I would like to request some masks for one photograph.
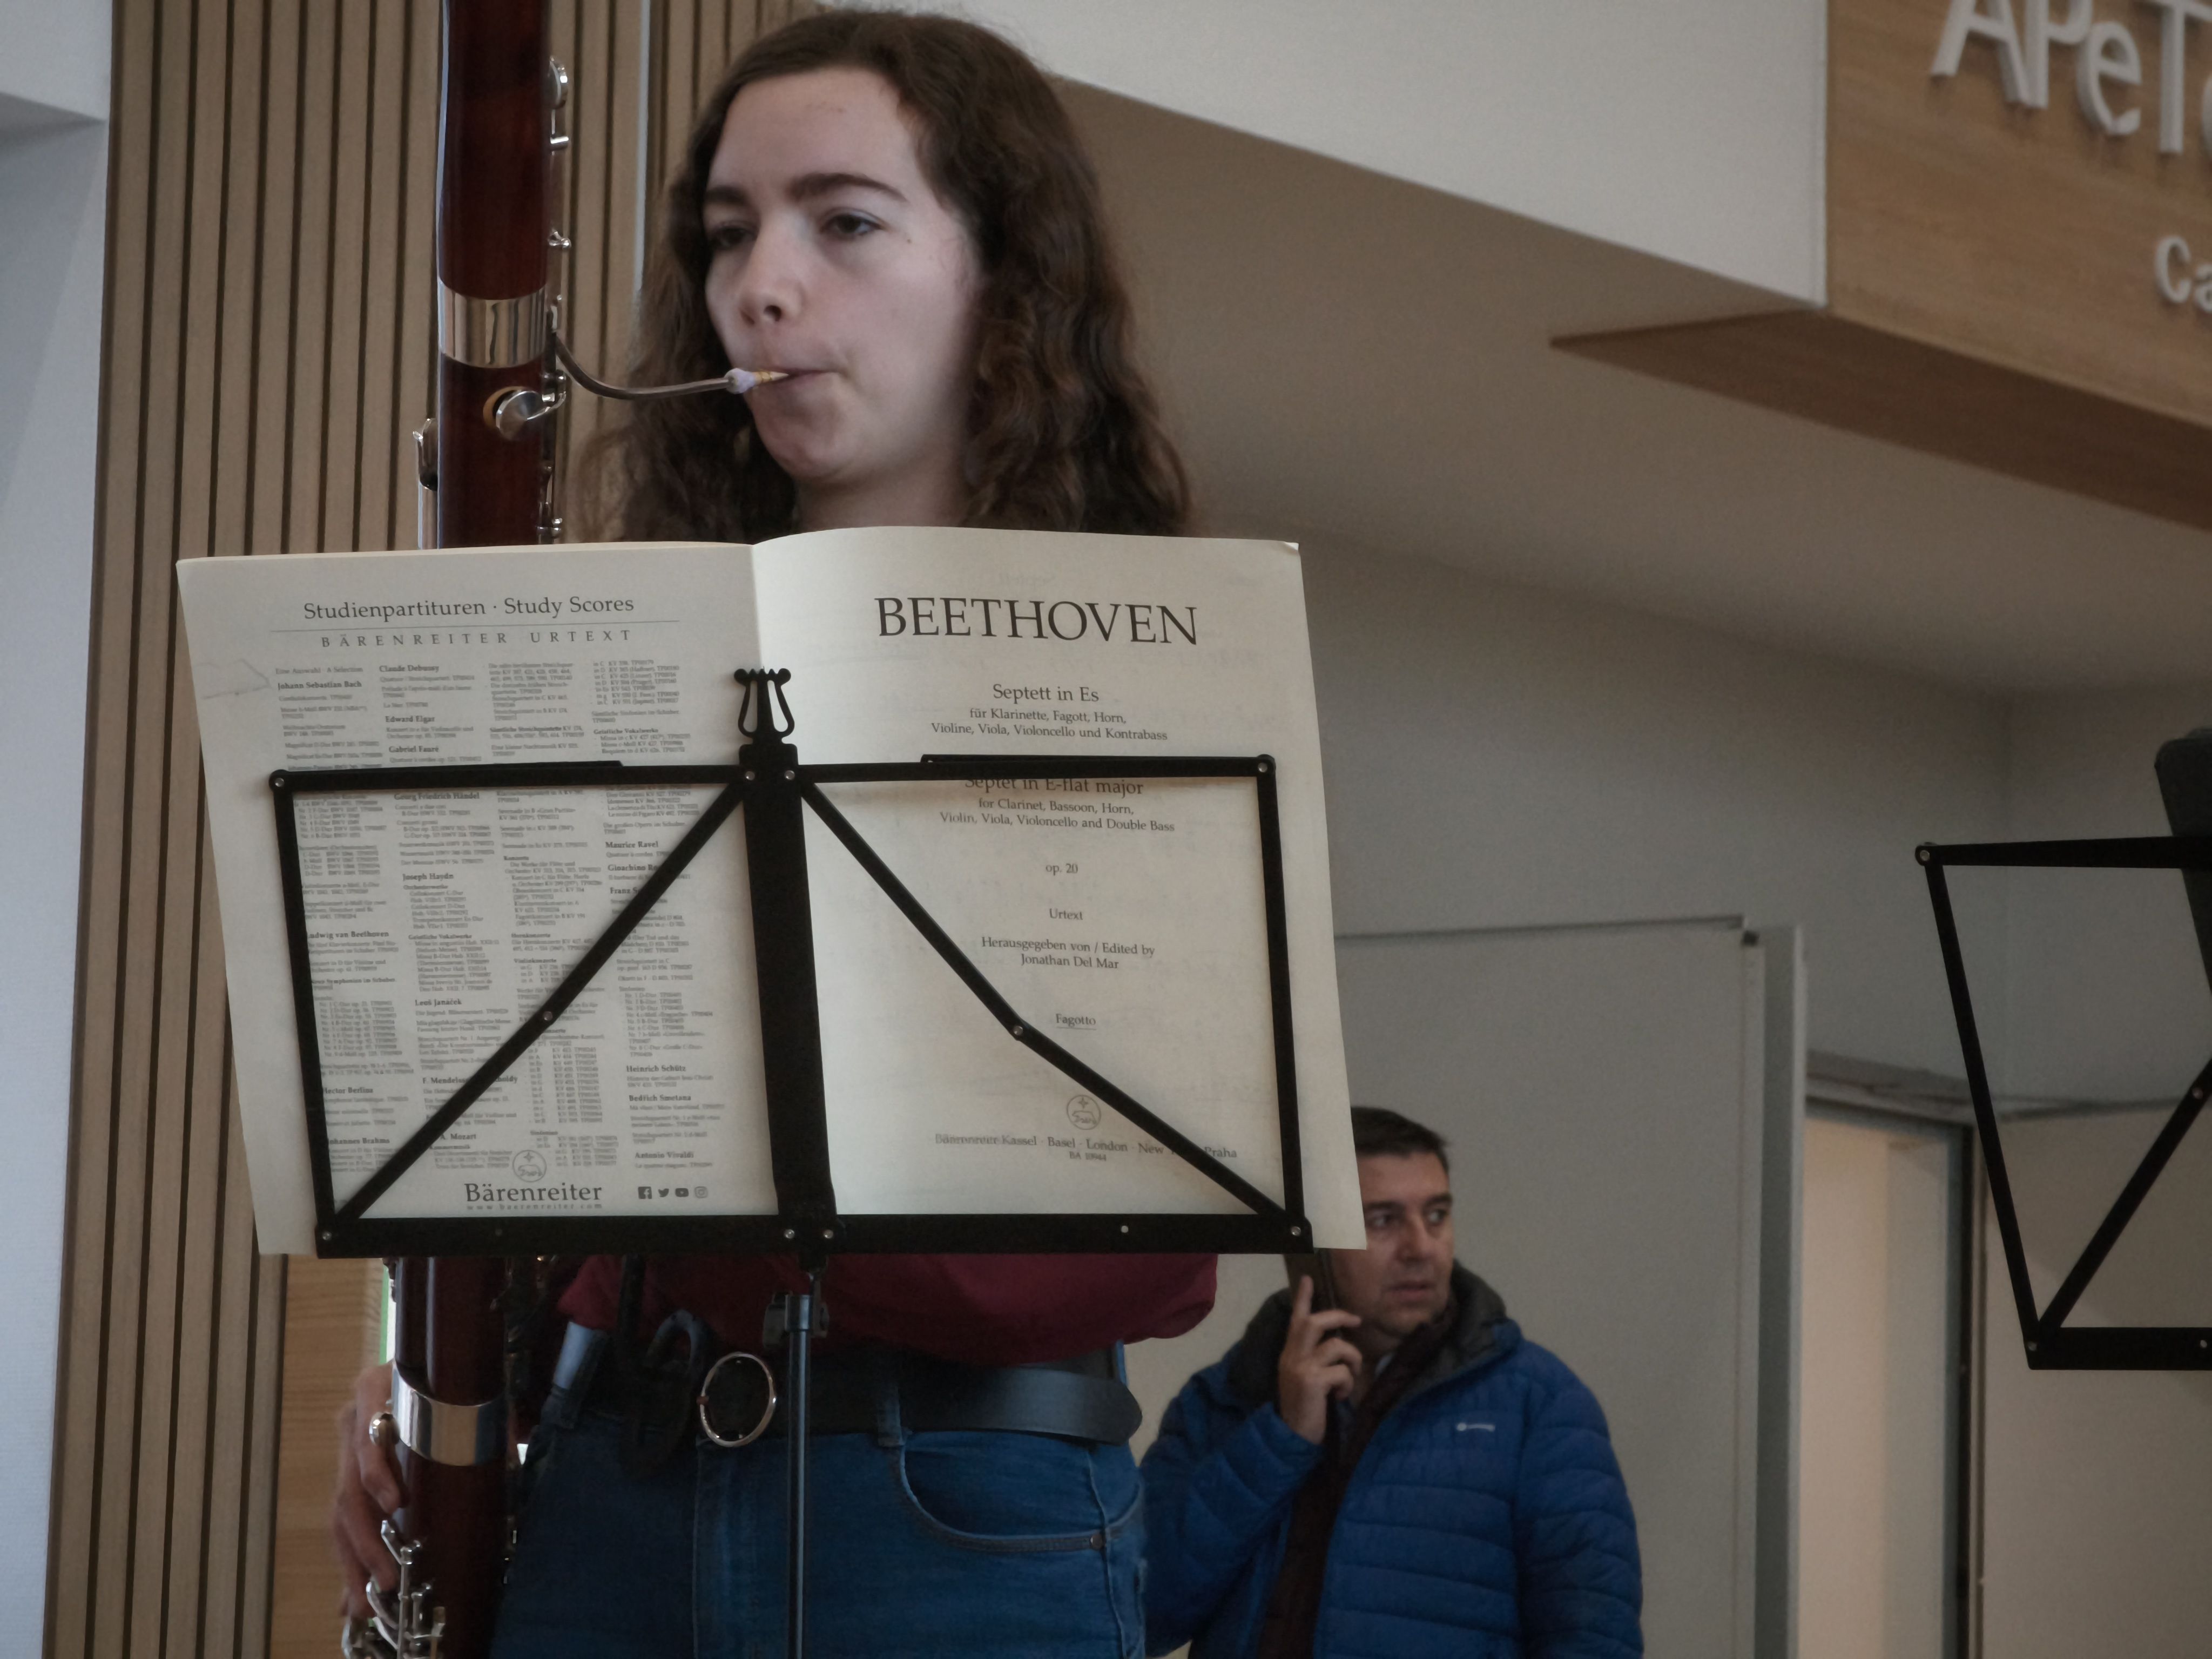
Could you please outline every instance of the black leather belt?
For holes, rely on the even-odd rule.
[[[967,1365],[898,1349],[862,1350],[849,1353],[835,1351],[814,1354],[810,1427],[820,1433],[977,1431],[1054,1435],[1109,1444],[1125,1443],[1141,1423],[1141,1407],[1117,1376],[1112,1349],[1098,1350],[1064,1361],[996,1368]],[[768,1427],[770,1434],[784,1433],[785,1414],[780,1402]]]
[[[1049,1435],[1104,1444],[1125,1444],[1142,1422],[1141,1407],[1120,1378],[1114,1349],[1100,1349],[1065,1360],[1006,1367],[975,1366],[883,1346],[815,1350],[808,1424],[813,1433],[872,1433],[892,1444],[908,1432],[975,1431]],[[690,1383],[678,1397],[663,1381],[613,1360],[604,1334],[573,1327],[556,1385],[556,1399],[583,1390],[580,1404],[625,1418],[665,1417],[677,1397],[696,1411],[685,1413],[714,1443],[730,1447],[786,1431],[786,1403],[775,1396],[781,1384],[781,1364],[740,1351],[694,1356]]]

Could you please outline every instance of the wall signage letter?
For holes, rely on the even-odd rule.
[[[2049,106],[2051,48],[2061,46],[2075,51],[2076,101],[2086,121],[2107,137],[2124,138],[2142,129],[2142,110],[2114,106],[2112,88],[2138,88],[2142,82],[2142,50],[2128,24],[2095,16],[2096,0],[2021,0],[2017,15],[2014,0],[1951,0],[1929,74],[1939,80],[1959,75],[1970,44],[1988,45],[2007,101],[2037,110]],[[2212,0],[2138,0],[2160,13],[2158,50],[2158,145],[2162,154],[2180,154],[2185,148],[2190,102],[2185,69],[2189,26],[2212,20]],[[2212,79],[2207,79],[2197,99],[2199,138],[2208,156],[2212,156]],[[2053,18],[2054,4],[2063,4],[2063,16]]]
[[[2141,60],[2134,38],[2123,25],[2109,21],[2096,22],[2077,58],[2076,88],[2078,100],[2085,114],[2108,137],[2125,137],[2136,131],[2141,125],[2141,110],[2133,108],[2115,112],[2106,96],[2105,82],[2109,79],[2130,87],[2141,85]]]
[[[2212,315],[2212,261],[2193,264],[2190,244],[2179,234],[2168,234],[2157,242],[2154,255],[2154,276],[2161,296],[2174,307],[2194,303],[2200,311]]]
[[[2031,79],[2010,0],[1989,0],[1994,9],[1984,11],[1984,0],[1952,0],[1930,75],[1942,79],[1957,75],[1969,37],[1990,41],[1996,52],[2002,84],[2008,101],[2041,106],[2047,96],[2048,74],[2047,54],[2039,77]],[[2029,0],[2029,4],[2047,19],[2049,0]],[[2085,0],[2084,10],[2094,2]]]

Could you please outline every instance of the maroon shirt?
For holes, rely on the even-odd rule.
[[[1117,1342],[1178,1335],[1194,1328],[1212,1307],[1216,1285],[1214,1256],[1149,1255],[907,1255],[836,1256],[823,1277],[823,1294],[830,1318],[824,1343],[877,1342],[976,1364],[1006,1365],[1066,1358]],[[779,1292],[803,1288],[804,1280],[792,1257],[690,1256],[649,1257],[641,1311],[646,1335],[674,1310],[690,1310],[732,1347],[757,1349],[769,1301]],[[577,1323],[604,1331],[616,1323],[621,1272],[618,1257],[590,1258],[559,1303],[560,1312]]]

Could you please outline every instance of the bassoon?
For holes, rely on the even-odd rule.
[[[416,432],[422,546],[514,545],[556,540],[556,416],[574,386],[616,399],[745,393],[781,374],[735,368],[710,380],[645,387],[608,385],[577,364],[560,337],[552,257],[569,246],[552,222],[568,75],[549,53],[545,0],[443,0],[435,236],[439,353],[434,416]],[[349,1659],[478,1659],[489,1651],[507,1552],[510,1425],[506,1304],[510,1289],[527,1301],[536,1288],[531,1263],[452,1257],[393,1261],[393,1378],[389,1432],[399,1466],[404,1502],[384,1529],[400,1579],[390,1595],[368,1586],[372,1620],[347,1625],[342,1644]],[[803,1556],[793,1551],[793,1584],[803,1583]]]
[[[545,0],[445,0],[442,9],[435,244],[438,357],[434,417],[416,434],[426,546],[514,545],[554,538],[552,411],[563,396],[550,346],[556,296],[551,289],[552,198],[567,75],[549,56]],[[498,1259],[448,1257],[394,1261],[392,1435],[404,1499],[384,1534],[399,1565],[400,1584],[389,1595],[371,1588],[372,1620],[346,1628],[345,1652],[368,1659],[481,1659],[489,1648],[506,1555],[510,1429],[501,1298],[508,1266]]]

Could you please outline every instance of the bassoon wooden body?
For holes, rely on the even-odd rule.
[[[544,395],[554,297],[550,287],[554,109],[566,78],[548,57],[544,0],[446,0],[440,118],[436,248],[440,351],[435,436],[436,544],[442,547],[514,544],[550,538],[550,421],[527,418]],[[522,415],[501,429],[502,410]]]
[[[550,332],[556,296],[550,285],[556,121],[567,77],[549,58],[544,0],[444,0],[435,246],[440,359],[434,422],[417,435],[423,485],[434,495],[434,546],[511,545],[552,538]],[[449,1258],[394,1262],[394,1425],[404,1499],[392,1539],[406,1580],[398,1595],[379,1599],[379,1650],[405,1659],[479,1659],[489,1650],[507,1543],[508,1409],[501,1298],[507,1265],[496,1259]]]

